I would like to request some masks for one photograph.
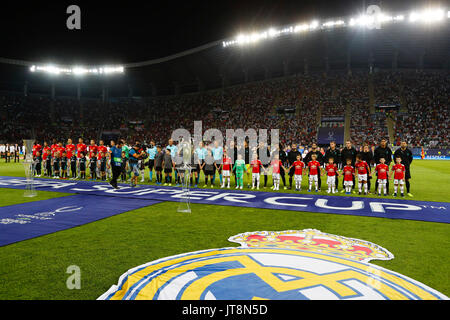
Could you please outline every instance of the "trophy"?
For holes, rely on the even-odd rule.
[[[191,154],[192,150],[190,141],[181,141],[180,146],[179,144],[180,150],[181,155],[182,153],[182,166],[179,170],[179,174],[181,175],[182,188],[182,192],[179,206],[177,212],[191,213],[190,202],[190,187],[191,163]]]
[[[32,152],[33,148],[33,145],[35,140],[23,140],[24,145],[25,149],[25,154],[24,165],[26,180],[26,187],[24,193],[24,197],[35,197],[37,194],[34,185],[34,164]]]

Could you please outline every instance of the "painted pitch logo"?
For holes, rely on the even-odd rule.
[[[312,229],[275,232],[249,232],[230,237],[229,241],[238,243],[242,246],[198,251],[160,259],[131,269],[120,277],[118,285],[114,285],[98,299],[113,300],[121,299],[188,300],[238,300],[271,299],[293,300],[306,299],[340,299],[344,300],[363,299],[425,300],[438,299],[448,299],[446,296],[412,279],[397,273],[369,263],[371,259],[388,260],[393,259],[393,254],[378,245],[366,241],[328,234]]]

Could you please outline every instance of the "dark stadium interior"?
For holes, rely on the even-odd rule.
[[[230,319],[279,319],[278,314],[306,315],[305,306],[323,317],[324,310],[336,318],[336,300],[450,300],[450,165],[450,0],[216,0],[162,1],[60,0],[56,2],[1,1],[0,10],[0,298],[18,315],[29,309],[35,317],[37,303],[43,306],[42,314],[55,313],[55,305],[70,299],[71,304],[88,300],[149,300],[141,309],[148,316],[161,313],[167,319],[225,318]],[[332,308],[320,307],[305,300],[320,300],[321,306],[333,300]],[[138,304],[129,304],[128,316],[136,314]],[[33,302],[33,308],[22,308],[27,301]],[[104,303],[106,312],[118,310]]]
[[[280,14],[281,7],[294,9],[295,6],[261,4],[260,11],[245,14],[236,8],[230,13],[224,5],[217,5],[217,11],[224,12],[211,29],[194,37],[189,31],[186,39],[178,41],[179,32],[168,28],[166,32],[154,31],[156,44],[174,37],[167,46],[157,46],[147,54],[149,38],[142,46],[143,50],[137,54],[135,38],[130,39],[128,56],[121,56],[126,69],[125,74],[102,77],[74,77],[70,75],[55,76],[29,72],[29,64],[39,58],[39,49],[22,42],[14,52],[6,48],[0,64],[1,117],[4,123],[0,141],[6,142],[7,137],[21,140],[25,134],[33,134],[39,139],[63,138],[67,134],[100,137],[103,131],[120,129],[129,137],[144,139],[151,135],[162,142],[176,126],[191,128],[194,120],[203,120],[205,128],[247,127],[264,125],[269,128],[282,127],[283,143],[293,143],[296,139],[305,144],[315,141],[321,119],[316,120],[320,111],[321,116],[348,116],[351,124],[345,126],[348,138],[352,138],[360,146],[364,141],[375,145],[381,138],[390,136],[394,145],[404,138],[414,146],[447,147],[450,47],[448,23],[432,25],[394,24],[371,30],[364,28],[339,28],[278,37],[254,45],[222,47],[222,39],[230,34],[217,26],[222,20],[231,19],[229,23],[244,27],[243,19],[247,17],[250,26],[258,26],[262,21],[279,23],[290,22],[296,17],[317,17],[317,11],[324,17],[347,16],[361,6],[380,1],[349,3],[336,5],[324,1],[315,6],[308,2],[303,5],[306,13],[296,15],[289,13]],[[90,58],[93,40],[105,21],[100,19],[87,41],[86,50],[74,49],[77,57],[83,57],[89,62],[104,56],[106,45]],[[374,105],[394,104],[400,107],[389,113],[375,112]],[[77,47],[62,40],[69,32],[54,33],[54,39],[71,49]],[[113,62],[129,44],[118,39],[118,50],[110,55]],[[73,56],[63,49],[55,61],[69,61]],[[42,45],[45,53],[59,46],[45,40]],[[404,3],[392,2],[384,7],[405,10]],[[418,123],[416,117],[420,117],[420,124],[406,134],[404,126]],[[423,95],[424,91],[435,98],[431,105]],[[89,23],[100,8],[96,8],[86,18]],[[148,14],[149,19],[158,17],[155,13],[161,7]],[[42,29],[47,30],[55,21],[50,20]],[[175,10],[172,18],[176,19],[183,13]],[[13,30],[19,39],[26,37],[17,30]],[[167,61],[156,63],[154,59],[165,57]],[[109,35],[98,43],[112,41]],[[113,24],[110,29],[117,32],[120,28]],[[279,112],[288,107],[294,113]],[[106,16],[115,10],[110,8],[104,12]],[[197,32],[199,27],[194,23],[191,28]],[[136,14],[136,8],[124,12]],[[135,31],[141,37],[145,30]],[[196,11],[204,9],[202,2]],[[12,102],[17,109],[8,108]],[[131,29],[141,25],[133,23]],[[239,8],[249,8],[250,3]],[[72,41],[80,36],[71,36]],[[193,48],[195,52],[185,53]],[[111,121],[102,122],[105,117]]]

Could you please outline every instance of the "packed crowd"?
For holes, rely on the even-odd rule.
[[[369,103],[368,74],[357,73],[348,81],[344,81],[346,90],[342,90],[347,93],[346,95],[346,101],[349,103],[351,112],[350,129],[350,138],[357,145],[362,146],[363,143],[367,143],[371,145],[375,145],[383,138],[387,138],[387,130],[384,115],[379,113],[371,114]]]
[[[375,105],[400,105],[401,101],[400,95],[402,83],[402,77],[403,73],[398,72],[384,71],[377,71],[373,77],[374,91]]]
[[[406,73],[404,76],[406,108],[407,109],[397,115],[395,125],[395,143],[397,146],[402,138],[415,146],[439,147],[444,148],[450,146],[449,130],[450,128],[449,110],[450,92],[450,74],[441,72],[428,72],[426,73]]]
[[[137,99],[125,98],[103,103],[99,100],[61,98],[53,101],[47,97],[6,94],[0,95],[0,142],[14,144],[25,138],[34,137],[39,141],[58,139],[65,137],[85,137],[99,139],[104,132],[113,132],[127,139],[145,141],[149,136],[157,142],[165,141],[176,128],[186,128],[192,132],[194,121],[202,120],[203,131],[215,127],[223,132],[227,129],[280,129],[280,143],[310,145],[316,140],[318,127],[322,123],[317,111],[321,110],[322,117],[345,117],[347,104],[350,111],[350,138],[360,147],[365,141],[373,145],[387,136],[386,113],[371,114],[369,104],[368,73],[355,71],[351,76],[343,73],[329,74],[327,78],[322,74],[300,75],[245,84],[217,90],[174,96]],[[403,138],[414,146],[434,146],[445,147],[449,146],[448,130],[449,126],[448,107],[450,82],[448,73],[383,72],[375,73],[373,78],[375,104],[401,103],[401,91],[407,104],[403,111],[393,114],[396,145]],[[276,113],[277,107],[294,108],[296,113]],[[340,126],[344,123],[336,122],[331,126]]]
[[[367,109],[363,109],[359,106],[352,105],[352,117],[350,131],[350,135],[351,139],[356,145],[360,146],[364,143],[368,143],[372,145],[377,144],[382,138],[386,138],[388,135],[388,130],[386,124],[386,115],[381,112],[377,112],[374,114],[370,114]]]

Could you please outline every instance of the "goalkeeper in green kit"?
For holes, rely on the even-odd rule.
[[[122,139],[122,152],[126,153],[125,154],[126,160],[126,162],[129,162],[129,152],[131,148],[126,144],[126,140],[124,139]],[[128,166],[127,172],[128,174],[128,180],[132,181],[131,180],[131,175],[132,171],[131,170],[131,166]]]
[[[236,170],[236,188],[237,190],[240,186],[240,189],[243,189],[243,180],[244,172],[248,171],[246,169],[245,161],[243,160],[242,159],[242,155],[238,155],[238,159],[236,160],[234,165],[232,169],[232,171]]]

